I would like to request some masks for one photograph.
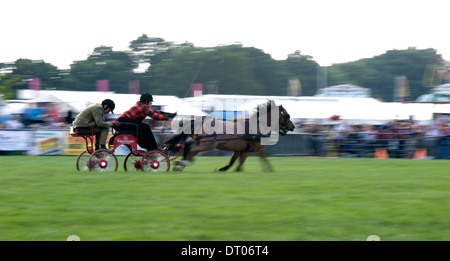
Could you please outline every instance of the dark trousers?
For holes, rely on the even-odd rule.
[[[151,129],[150,125],[149,125],[145,123],[131,120],[125,117],[117,119],[119,122],[132,123],[136,124],[138,127],[138,145],[143,148],[144,148],[148,151],[158,149],[158,145],[155,139]],[[117,129],[122,130],[134,130],[135,126],[126,125],[123,125]]]

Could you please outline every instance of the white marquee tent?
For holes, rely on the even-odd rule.
[[[18,92],[18,98],[28,100],[28,102],[54,102],[62,104],[61,112],[71,110],[77,113],[93,103],[101,103],[102,100],[106,99],[110,99],[114,101],[116,105],[114,112],[117,116],[127,110],[139,100],[140,96],[139,94],[119,94],[112,92],[98,92],[76,91],[41,91],[37,94],[29,90],[22,90]],[[193,107],[176,96],[157,95],[153,95],[154,103],[151,105],[160,107],[162,111],[169,112],[177,112],[178,115],[193,115],[200,116],[205,114],[201,111]]]
[[[308,122],[319,120],[325,122],[335,115],[340,115],[340,119],[357,124],[363,123],[374,124],[384,123],[396,119],[400,120],[412,117],[419,122],[427,124],[432,122],[435,114],[440,113],[450,114],[450,104],[414,103],[404,103],[382,102],[372,98],[349,98],[327,97],[261,96],[241,95],[207,95],[182,99],[175,96],[154,95],[154,106],[159,106],[164,112],[177,112],[179,116],[188,115],[201,116],[214,110],[237,111],[248,111],[254,109],[257,105],[273,98],[277,105],[282,105],[290,114],[292,119]],[[118,94],[111,92],[89,92],[67,91],[41,91],[37,94],[30,90],[23,90],[18,93],[19,99],[25,99],[29,102],[59,102],[62,113],[70,109],[76,113],[93,103],[98,103],[107,98],[114,100],[116,104],[115,116],[119,115],[137,102],[140,95],[136,94]],[[232,108],[226,108],[229,104]],[[16,104],[16,108],[21,107]]]

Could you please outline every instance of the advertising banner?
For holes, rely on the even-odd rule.
[[[55,130],[35,130],[33,135],[34,145],[33,150],[29,153],[32,155],[58,155],[63,154],[65,148],[66,138],[65,138],[67,131]]]
[[[73,137],[67,130],[65,137],[67,143],[66,144],[66,148],[63,154],[66,155],[78,155],[84,151],[86,150],[86,143],[84,138],[80,137]],[[111,132],[109,132],[107,139],[107,143],[109,140],[112,136]],[[89,139],[88,138],[88,143],[89,147],[91,145]],[[93,141],[95,147],[95,136]]]
[[[32,132],[30,131],[3,130],[0,130],[0,151],[27,151],[32,149],[33,145]]]

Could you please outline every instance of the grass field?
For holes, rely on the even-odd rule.
[[[235,241],[239,240],[276,241],[282,240],[341,241],[345,240],[364,241],[371,235],[378,235],[382,241],[450,240],[450,194],[449,161],[432,160],[359,159],[296,158],[278,157],[269,159],[276,171],[272,173],[263,172],[258,158],[250,157],[244,165],[244,172],[214,173],[214,169],[225,165],[229,159],[225,157],[200,157],[182,173],[170,172],[162,174],[131,173],[123,171],[123,157],[119,157],[119,171],[114,173],[77,172],[75,166],[76,156],[0,156],[0,240],[48,240],[65,241],[69,235],[78,235],[82,241],[127,240],[166,240],[185,241],[212,240]]]

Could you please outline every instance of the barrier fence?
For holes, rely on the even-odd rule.
[[[385,133],[371,134],[362,132],[345,135],[338,132],[325,131],[314,133],[295,133],[280,137],[277,144],[266,147],[267,155],[272,156],[301,156],[324,157],[363,157],[367,158],[378,157],[401,158],[415,158],[419,156],[423,158],[450,159],[450,136],[434,137],[429,137],[412,133]],[[68,130],[26,129],[17,130],[7,129],[0,129],[0,155],[78,155],[85,150],[85,144],[83,138],[72,137]],[[172,134],[154,131],[155,138],[159,145],[163,144]],[[231,155],[231,152],[214,150],[200,155]],[[129,152],[125,147],[116,151],[118,155],[125,155]]]
[[[450,136],[430,137],[413,133],[372,133],[358,132],[347,135],[342,135],[342,133],[327,131],[312,134],[306,133],[291,134],[280,138],[279,143],[273,146],[267,148],[269,154],[274,156],[279,155],[289,155],[321,157],[353,157],[370,158],[377,157],[377,152],[384,151],[386,154],[382,157],[397,158],[418,158],[416,157],[431,159],[450,159]]]

